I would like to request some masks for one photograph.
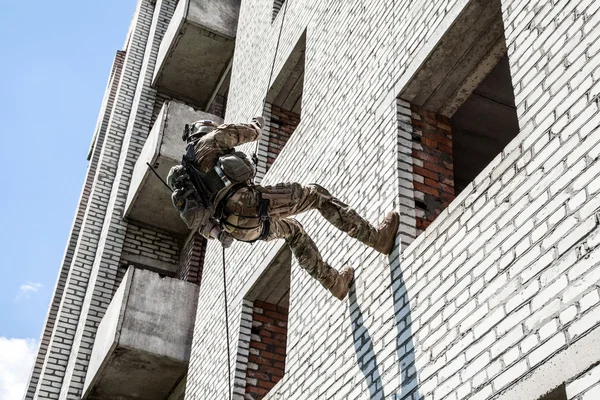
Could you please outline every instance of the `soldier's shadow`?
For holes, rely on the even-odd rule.
[[[364,318],[357,301],[355,285],[351,287],[349,293],[349,310],[352,327],[353,341],[358,365],[365,378],[371,400],[389,398],[395,400],[401,400],[413,398],[418,399],[422,398],[418,385],[418,375],[415,365],[414,341],[412,331],[412,323],[410,305],[407,291],[398,260],[391,264],[391,281],[393,293],[396,334],[395,344],[401,383],[395,393],[388,397],[385,396],[379,366],[370,334],[364,324]]]
[[[352,328],[353,339],[356,355],[358,365],[365,377],[371,400],[380,399],[384,399],[385,397],[377,360],[370,335],[367,329],[364,325],[364,318],[361,310],[357,302],[355,285],[352,285],[349,292],[349,310]]]
[[[412,329],[412,321],[409,296],[403,276],[399,257],[390,265],[391,271],[391,285],[393,294],[395,321],[397,333],[396,340],[397,363],[399,367],[401,383],[398,391],[389,398],[395,400],[412,399],[421,399],[422,395],[419,392],[418,377],[418,372],[415,365],[415,347]]]

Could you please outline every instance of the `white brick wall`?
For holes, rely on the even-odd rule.
[[[416,238],[410,138],[410,105],[396,98],[469,0],[328,2],[312,0],[289,0],[275,67],[275,79],[295,44],[306,33],[306,49],[302,120],[263,182],[293,181],[321,183],[375,224],[392,206],[401,212],[400,248],[387,258],[344,236],[313,211],[299,217],[327,260],[337,268],[347,264],[356,266],[356,282],[349,299],[339,303],[293,262],[286,375],[266,398],[305,399],[446,399],[537,398],[565,381],[569,399],[588,400],[597,398],[600,325],[600,228],[600,155],[599,108],[600,84],[600,5],[592,1],[502,0],[503,17],[521,132],[423,234]],[[103,141],[100,135],[90,165],[88,193],[82,197],[26,398],[79,398],[96,329],[119,278],[118,264],[139,249],[134,238],[143,228],[120,219],[133,166],[153,120],[153,109],[162,96],[149,87],[157,48],[174,9],[175,0],[140,0],[127,42],[123,70],[114,95],[114,106],[102,117]],[[243,121],[265,112],[262,107],[283,13],[272,20],[274,0],[242,2],[226,120]],[[186,399],[224,398],[227,391],[226,346],[222,294],[221,249],[212,241],[206,253],[186,393]],[[231,372],[237,394],[241,393],[248,334],[246,293],[280,249],[281,243],[234,244],[227,254]],[[175,260],[176,237],[161,237],[170,252],[148,247],[145,256],[153,255],[170,264]],[[252,152],[254,143],[243,148]]]
[[[46,355],[49,343],[55,324],[57,312],[64,292],[65,285],[81,228],[82,223],[87,206],[98,163],[101,150],[103,146],[105,134],[114,103],[116,93],[121,74],[125,52],[119,50],[114,60],[98,120],[89,157],[89,164],[85,182],[79,202],[70,235],[56,283],[53,296],[44,326],[36,359],[30,377],[27,392],[25,396],[26,400],[32,399],[35,394],[41,372]]]
[[[179,238],[167,231],[135,222],[130,222],[127,226],[127,230],[123,244],[121,256],[122,263],[133,262],[137,262],[146,267],[159,268],[164,264],[174,266],[170,269],[176,269],[179,263],[179,253],[180,245]]]
[[[328,261],[338,268],[347,263],[357,267],[355,295],[341,304],[293,264],[286,375],[267,398],[304,399],[407,398],[450,399],[491,399],[529,380],[551,358],[583,341],[600,323],[598,288],[599,274],[600,137],[598,105],[600,56],[597,47],[599,6],[589,0],[550,2],[531,0],[503,0],[502,7],[521,132],[423,234],[414,240],[409,230],[402,231],[401,242],[410,244],[386,258],[343,236],[312,211],[300,218]],[[319,182],[375,223],[392,205],[400,209],[408,228],[414,215],[404,161],[402,135],[410,129],[402,119],[404,104],[395,98],[467,1],[410,2],[401,0],[360,3],[290,0],[275,70],[275,77],[299,37],[306,31],[306,61],[301,123],[264,180],[269,183],[280,181]],[[260,112],[281,19],[270,22],[272,1],[242,2],[227,117],[228,121],[243,121]],[[227,391],[223,309],[204,306],[222,294],[220,248],[213,241],[207,251],[186,394],[187,399],[222,398]],[[235,244],[227,253],[231,354],[236,355],[243,297],[279,243]],[[538,397],[551,389],[541,382]]]
[[[105,141],[96,143],[95,151],[100,150],[95,174],[73,258],[65,282],[65,288],[62,294],[57,312],[56,323],[49,341],[39,381],[33,398],[74,398],[80,396],[96,329],[111,298],[119,277],[118,266],[127,225],[121,218],[122,211],[133,166],[147,135],[152,114],[155,91],[149,88],[158,46],[175,6],[175,1],[165,0],[156,2],[140,0],[134,16],[126,45],[126,54],[123,64],[123,73],[120,77],[109,119],[106,123]]]
[[[566,384],[566,392],[568,400],[591,400],[600,398],[600,366],[597,365],[584,373],[572,381]]]
[[[93,345],[96,330],[106,309],[110,303],[117,279],[120,257],[127,227],[127,223],[122,218],[123,211],[132,174],[135,163],[149,133],[156,93],[150,86],[159,45],[176,5],[176,0],[164,0],[152,1],[140,0],[141,10],[147,9],[146,19],[138,23],[139,29],[147,31],[145,42],[139,43],[144,50],[140,74],[134,93],[131,110],[123,135],[113,182],[104,222],[97,251],[87,284],[81,315],[75,334],[72,350],[59,398],[64,399],[80,396],[84,384],[87,368]]]

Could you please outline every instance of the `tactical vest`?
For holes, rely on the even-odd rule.
[[[195,167],[195,142],[190,142],[186,148],[186,152],[183,157],[182,164],[185,168],[203,204],[207,209],[212,206],[212,202],[220,200],[226,193],[233,186],[249,182],[253,177],[255,173],[255,166],[248,158],[245,153],[237,151],[231,150],[219,158],[215,166],[211,170],[206,173],[198,171]]]

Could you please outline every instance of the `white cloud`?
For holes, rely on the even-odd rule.
[[[7,400],[22,400],[26,391],[26,387],[37,350],[37,344],[35,340],[29,339],[7,338],[0,335],[0,399]]]
[[[22,284],[19,288],[19,291],[14,300],[16,302],[27,299],[31,296],[32,293],[35,293],[39,291],[43,286],[42,284],[33,282],[27,282],[26,284]]]

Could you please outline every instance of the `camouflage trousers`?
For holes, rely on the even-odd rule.
[[[263,228],[258,218],[258,204],[260,196],[269,200],[268,214],[270,218],[270,231],[265,240],[285,239],[302,268],[317,280],[322,281],[337,275],[337,271],[324,261],[316,245],[298,221],[290,217],[315,208],[333,225],[350,236],[368,245],[372,246],[377,239],[377,229],[351,208],[331,195],[326,189],[316,184],[311,184],[306,186],[296,183],[282,183],[272,186],[250,186],[239,189],[227,201],[226,207],[232,214],[227,220],[230,226],[225,225],[225,229],[236,239],[244,241],[250,241],[259,237]]]

